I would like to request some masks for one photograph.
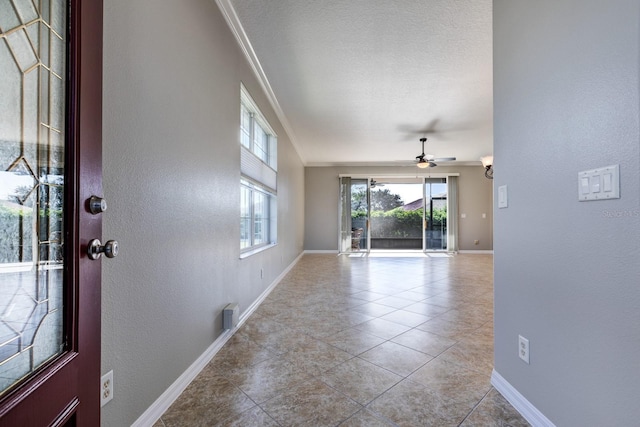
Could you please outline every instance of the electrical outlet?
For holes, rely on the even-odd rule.
[[[474,240],[474,245],[478,245],[479,244],[479,240]]]
[[[529,352],[529,340],[519,335],[519,346],[518,344],[519,349],[518,352],[520,359],[522,359],[525,363],[529,364],[530,363]]]
[[[100,397],[101,407],[113,399],[113,369],[106,374],[101,377],[100,388]]]

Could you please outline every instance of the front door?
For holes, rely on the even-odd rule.
[[[101,0],[0,0],[0,426],[100,426],[100,261],[87,257],[89,241],[100,238],[102,203],[88,203],[92,195],[102,196],[101,164],[102,4]]]

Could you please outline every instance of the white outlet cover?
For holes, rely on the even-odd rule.
[[[519,357],[526,363],[528,364],[530,363],[529,340],[519,335],[518,350]]]
[[[113,381],[113,370],[112,370],[105,374],[101,377],[100,386],[100,402],[101,408],[113,399],[114,384]]]

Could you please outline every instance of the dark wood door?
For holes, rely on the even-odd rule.
[[[90,260],[86,254],[89,240],[101,237],[101,213],[91,214],[87,200],[93,195],[102,196],[101,144],[102,46],[102,1],[96,0],[0,0],[0,223],[0,369],[0,426],[100,426],[100,260]]]

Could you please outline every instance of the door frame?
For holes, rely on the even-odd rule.
[[[427,216],[427,194],[429,194],[429,213],[433,214],[432,208],[433,204],[432,183],[426,181],[430,178],[434,178],[439,179],[444,178],[445,189],[447,193],[447,201],[448,199],[448,194],[449,176],[444,177],[424,177],[422,184],[423,186],[423,252],[447,252],[449,249],[447,239],[447,244],[445,247],[440,249],[428,248],[428,232],[434,230],[428,230],[427,225],[429,222]],[[449,209],[447,209],[446,222],[448,228],[450,214]],[[445,233],[444,238],[441,234],[441,239],[446,238],[448,233]],[[427,185],[430,185],[429,190],[427,193]],[[433,227],[432,222],[429,227]],[[446,205],[448,208],[448,203]]]
[[[64,297],[65,310],[64,325],[66,348],[64,352],[0,400],[0,426],[36,425],[69,426],[100,426],[100,396],[99,392],[101,337],[101,262],[88,259],[86,254],[89,240],[101,237],[102,220],[100,215],[91,215],[87,201],[93,194],[102,196],[102,0],[69,0],[67,79],[67,114],[65,176],[65,251],[64,278],[66,291]]]
[[[423,187],[423,201],[426,197],[426,179],[431,178],[445,178],[447,183],[450,177],[459,177],[460,173],[443,172],[445,173],[411,174],[390,174],[386,173],[376,174],[338,174],[338,181],[341,182],[341,178],[362,179],[367,180],[367,231],[366,229],[367,240],[366,247],[354,253],[363,253],[367,254],[371,251],[370,238],[371,205],[370,207],[371,192],[370,183],[371,179],[412,179],[419,178]],[[343,226],[343,207],[341,202],[342,198],[342,188],[339,184],[338,193],[338,227],[339,231],[338,250],[338,254],[347,254],[355,252],[342,250],[342,240],[341,233]],[[426,229],[424,225],[426,220],[425,216],[423,213],[422,242],[422,252],[445,252],[449,251],[448,247],[441,250],[426,249]],[[451,213],[447,210],[447,219]],[[450,221],[447,220],[448,227]]]

